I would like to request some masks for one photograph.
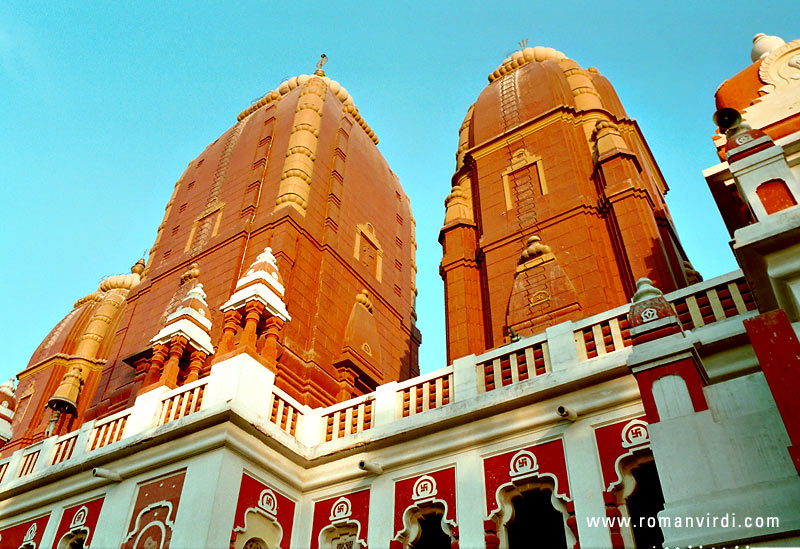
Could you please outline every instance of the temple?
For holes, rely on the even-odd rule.
[[[176,183],[149,255],[79,300],[42,342],[14,381],[0,384],[0,547],[33,549],[224,547],[234,549],[513,549],[537,546],[559,549],[800,545],[800,409],[796,395],[800,373],[800,42],[759,34],[753,40],[751,63],[717,89],[714,142],[720,162],[703,171],[741,269],[706,281],[694,270],[678,239],[664,197],[669,189],[643,136],[606,78],[549,47],[522,47],[493,70],[458,132],[456,161],[440,234],[448,364],[420,376],[417,357],[415,233],[409,198],[377,148],[378,140],[344,87],[324,74],[324,55],[312,74],[290,78],[240,113],[235,124],[191,162]]]

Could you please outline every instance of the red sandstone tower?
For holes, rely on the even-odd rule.
[[[141,260],[129,274],[109,278],[92,294],[82,299],[36,350],[26,370],[20,374],[19,404],[11,447],[37,441],[56,414],[55,432],[76,428],[85,419],[104,416],[131,405],[138,394],[157,386],[178,386],[208,374],[214,361],[245,351],[276,372],[276,385],[306,405],[326,405],[373,390],[376,385],[417,375],[420,335],[415,326],[415,224],[406,193],[376,147],[378,141],[344,88],[324,75],[320,65],[315,73],[292,78],[240,114],[236,123],[191,162],[175,186],[146,265]]]
[[[448,361],[508,342],[514,334],[528,335],[564,320],[588,316],[628,302],[635,291],[635,280],[647,276],[666,292],[684,286],[698,275],[689,266],[663,199],[668,188],[635,121],[628,118],[612,86],[595,68],[585,69],[552,48],[535,47],[516,52],[488,77],[490,82],[470,108],[460,130],[456,169],[439,238],[444,250],[440,271],[445,283]]]

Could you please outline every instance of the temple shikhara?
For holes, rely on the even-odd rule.
[[[704,281],[682,247],[665,201],[668,187],[637,123],[629,117],[608,79],[550,47],[524,47],[500,63],[466,115],[457,136],[456,161],[440,232],[448,365],[420,376],[415,306],[417,237],[409,197],[377,148],[378,140],[346,89],[324,73],[324,55],[313,74],[293,77],[235,116],[235,124],[190,162],[176,183],[148,256],[78,299],[13,380],[0,386],[0,544],[2,548],[462,549],[800,546],[800,206],[800,42],[759,34],[754,38],[750,64],[719,87],[711,167],[703,172],[742,269]]]

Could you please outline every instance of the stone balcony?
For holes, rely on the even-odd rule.
[[[638,393],[632,381],[627,394],[610,394],[595,400],[569,398],[571,392],[629,375],[626,361],[631,343],[626,305],[577,322],[564,322],[541,333],[484,353],[460,358],[452,365],[403,382],[392,382],[378,387],[375,392],[324,408],[308,408],[274,385],[274,374],[244,353],[214,365],[209,376],[175,389],[160,388],[138,396],[134,406],[108,417],[87,422],[77,431],[49,438],[21,450],[0,461],[0,497],[7,497],[73,472],[100,465],[134,450],[204,428],[208,425],[237,418],[275,442],[292,461],[309,465],[334,454],[342,455],[389,443],[386,439],[415,436],[498,414],[513,408],[558,397],[582,414],[611,405],[614,401],[637,400]],[[720,348],[741,347],[744,330],[741,320],[755,314],[755,305],[740,270],[666,295],[677,311],[682,326],[702,355],[704,347],[719,355]],[[724,360],[708,360],[709,377],[725,377],[742,368],[723,352]],[[554,409],[541,422],[559,420]]]

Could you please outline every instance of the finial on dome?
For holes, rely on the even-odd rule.
[[[753,46],[751,50],[751,60],[755,62],[765,57],[774,50],[785,44],[784,40],[777,36],[773,36],[762,33],[757,33],[753,39]]]
[[[356,302],[364,306],[371,314],[373,311],[373,305],[370,298],[369,293],[366,289],[362,289],[360,293],[356,297]]]
[[[14,378],[12,378],[8,381],[0,384],[0,391],[13,396],[15,391],[15,387]]]
[[[519,260],[520,265],[536,257],[546,254],[552,253],[552,249],[548,246],[541,243],[541,237],[534,235],[529,237],[526,243],[526,248],[522,253]]]
[[[253,265],[260,263],[265,262],[271,265],[276,266],[276,259],[272,251],[271,247],[266,247],[257,257]]]
[[[200,274],[200,271],[198,263],[192,263],[187,271],[181,275],[180,284],[182,285],[191,280],[198,278]]]
[[[145,258],[140,258],[131,268],[131,273],[140,275],[144,272],[146,265],[144,259]]]
[[[487,77],[490,83],[526,64],[533,62],[542,62],[552,60],[558,60],[567,59],[563,53],[552,48],[539,46],[533,47],[529,47],[526,45],[504,60],[498,68],[491,74]]]
[[[328,60],[327,56],[323,53],[321,56],[320,60],[317,62],[316,67],[314,74],[318,76],[325,76],[325,74],[322,68],[327,62]]]
[[[636,283],[637,289],[631,301],[633,303],[637,303],[649,299],[661,296],[663,296],[663,292],[653,285],[653,281],[643,276],[642,278],[638,279]]]

